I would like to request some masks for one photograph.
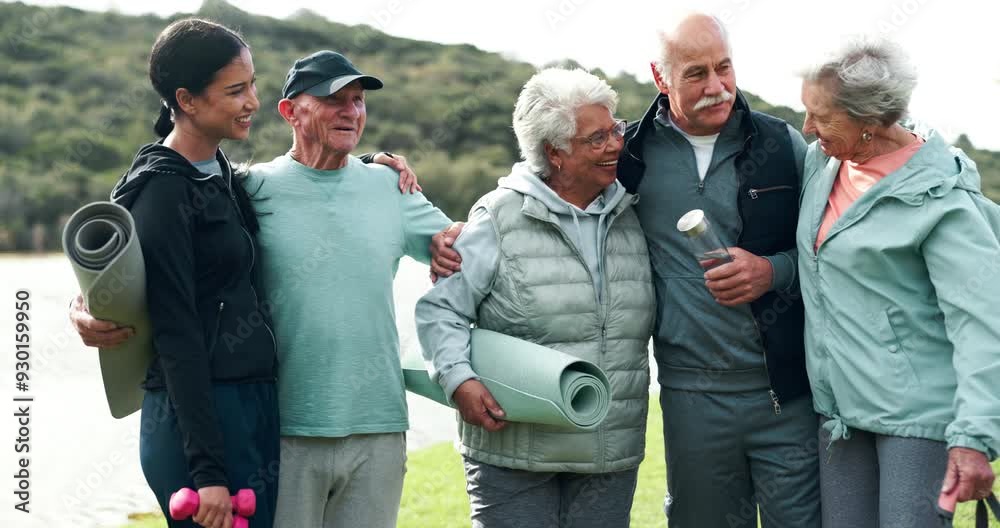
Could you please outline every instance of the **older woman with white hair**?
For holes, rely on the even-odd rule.
[[[460,451],[464,458],[473,527],[628,527],[638,467],[643,458],[649,383],[647,347],[651,332],[655,303],[647,246],[632,205],[637,200],[616,181],[617,159],[622,148],[625,123],[613,118],[618,96],[606,82],[582,70],[547,69],[530,78],[516,102],[513,123],[524,161],[514,165],[510,174],[474,205],[467,225],[453,247],[462,255],[462,271],[443,279],[417,303],[416,314],[418,332],[425,356],[433,365],[432,375],[460,410]],[[551,426],[503,421],[503,411],[469,365],[471,324],[540,344],[598,364],[609,376],[613,399],[606,420],[593,431],[583,432]]]
[[[807,365],[820,426],[822,507],[824,528],[928,527],[941,525],[934,508],[939,495],[962,501],[986,497],[995,479],[988,462],[1000,452],[1000,314],[994,304],[1000,296],[998,228],[1000,221],[996,206],[982,195],[977,167],[961,150],[949,146],[935,130],[902,121],[917,78],[901,48],[886,41],[854,40],[833,57],[805,73],[801,98],[808,112],[803,131],[817,136],[807,154],[797,238],[801,287],[805,301]]]

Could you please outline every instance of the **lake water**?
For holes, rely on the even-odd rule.
[[[68,322],[66,307],[78,288],[68,261],[59,254],[38,256],[0,256],[0,341],[5,349],[0,360],[0,499],[0,526],[102,528],[123,525],[128,513],[159,510],[139,467],[138,447],[139,413],[118,421],[107,412],[96,352],[84,346]],[[25,289],[31,292],[31,323],[32,345],[30,393],[36,400],[31,404],[30,453],[31,514],[14,511],[17,462],[21,455],[13,451],[17,434],[15,395],[13,317],[16,290]],[[402,350],[406,351],[418,346],[414,330],[413,305],[430,286],[428,267],[404,258],[395,281],[396,311]],[[454,412],[420,397],[408,395],[411,429],[408,434],[408,448],[415,449],[454,438]]]

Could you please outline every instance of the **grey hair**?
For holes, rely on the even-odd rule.
[[[865,37],[857,37],[849,40],[847,44],[824,61],[811,67],[801,74],[806,82],[824,83],[831,91],[835,104],[853,118],[868,124],[884,126],[891,126],[907,116],[909,102],[917,81],[917,73],[909,58],[900,45],[886,39]]]
[[[532,172],[544,179],[551,173],[545,149],[546,144],[568,152],[572,152],[570,139],[576,134],[576,112],[581,107],[593,104],[601,105],[614,114],[618,101],[618,95],[606,81],[582,69],[549,68],[538,72],[526,82],[517,99],[513,115],[513,128],[517,138],[522,157]]]
[[[674,39],[674,32],[662,29],[656,31],[658,45],[654,62],[656,68],[665,83],[670,84],[670,76],[672,68],[672,59],[670,55],[670,43]],[[722,40],[729,55],[733,55],[728,31],[720,18],[714,15],[706,15],[714,20],[718,28]]]

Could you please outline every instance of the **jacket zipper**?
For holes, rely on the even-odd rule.
[[[224,301],[220,301],[218,307],[215,328],[210,341],[208,349],[209,355],[210,358],[214,357],[214,349],[217,344],[219,331],[220,331],[222,314],[224,309],[225,303]]]
[[[603,359],[606,355],[607,325],[608,313],[605,301],[607,301],[607,281],[602,282],[602,296],[598,301],[601,319],[601,340],[600,359],[599,363],[603,363]],[[544,220],[551,224],[559,233],[563,239],[573,250],[577,257],[587,270],[591,277],[591,282],[593,282],[594,274],[586,264],[586,261],[579,249],[570,239],[559,224],[549,219]],[[604,450],[605,443],[605,431],[603,425],[599,430],[601,437],[600,444],[602,449],[601,453],[602,467],[606,458],[606,454]],[[609,233],[614,222],[617,218],[619,214],[615,214],[609,218],[607,230]],[[600,258],[602,262],[602,266],[606,265],[605,251],[603,247],[597,248],[601,253]],[[604,366],[599,364],[603,370]],[[606,245],[606,236],[604,242]]]
[[[601,298],[599,304],[602,316],[601,327],[601,363],[604,363],[604,359],[607,354],[607,334],[608,310],[608,282],[606,273],[601,285]],[[607,236],[619,214],[613,214],[609,216],[607,228],[601,246],[597,248],[600,253],[599,258],[601,262],[601,272],[606,272],[606,252]],[[606,467],[607,460],[606,445],[606,429],[602,427],[600,430],[601,460],[602,468]],[[600,368],[605,369],[604,364]]]
[[[752,188],[748,190],[748,194],[751,199],[755,200],[759,198],[759,194],[762,193],[780,190],[794,190],[794,187],[787,185],[780,185],[757,189]]]
[[[277,346],[276,337],[262,313],[262,323],[264,327],[268,332],[271,338],[276,353],[277,351]],[[255,261],[254,252],[254,247],[252,243],[252,239],[247,231],[244,228],[244,232],[250,241],[251,243],[252,255],[251,253],[252,258],[250,268],[251,276],[252,274]],[[260,309],[260,305],[256,290],[252,284],[250,284],[251,293],[252,293],[255,305],[259,311]]]
[[[774,411],[776,415],[780,415],[782,411],[779,400],[775,391],[772,389],[768,391],[771,397],[773,403]],[[765,359],[765,365],[766,363],[766,357]]]
[[[599,305],[602,311],[602,325],[601,329],[602,339],[602,358],[606,353],[606,344],[608,313],[607,307],[608,297],[608,284],[606,278],[602,282],[602,294]],[[601,271],[606,271],[606,255],[607,233],[610,233],[612,227],[619,214],[610,215],[602,246],[598,248],[602,268]]]
[[[768,394],[771,400],[775,415],[781,415],[781,405],[777,394],[773,388],[773,383],[770,370],[768,366],[766,345],[764,343],[762,332],[751,307],[750,316],[754,326],[756,336],[758,341],[761,345],[765,370],[768,382]],[[740,223],[739,232],[737,238],[737,245],[741,242],[744,227],[743,212],[740,200],[737,199],[738,214],[740,219]],[[764,189],[749,189],[748,196],[752,199],[756,199],[756,194],[763,191],[777,190],[775,188],[787,187],[791,190],[792,186],[777,186]],[[752,136],[746,138],[744,142],[742,152],[746,152],[749,148],[751,142]],[[742,175],[740,177],[742,181]]]
[[[699,178],[699,182],[697,185],[697,193],[700,195],[704,193],[705,185],[705,180],[709,175],[708,169],[706,171],[705,178],[701,178],[699,173],[697,156],[694,150],[694,147],[684,140],[684,143],[687,143],[688,151],[690,154],[689,161],[692,162],[695,169],[695,173]],[[711,158],[709,161],[709,165],[711,165]]]
[[[227,188],[238,217],[240,226],[242,231],[247,238],[251,251],[251,259],[249,267],[250,281],[250,287],[254,302],[255,308],[260,312],[260,306],[259,299],[253,284],[253,272],[255,264],[255,247],[252,237],[245,227],[241,210],[235,196],[232,186],[232,169],[227,158],[223,155],[227,162],[228,182]],[[267,330],[272,342],[276,354],[277,352],[277,345],[276,338],[266,319],[262,312],[261,316],[263,326]]]
[[[258,311],[260,311],[260,305],[258,296],[252,282],[253,272],[255,261],[255,247],[251,236],[244,226],[241,223],[241,228],[246,237],[251,248],[251,260],[249,268],[250,278],[250,288],[254,300],[254,304]],[[261,315],[262,323],[270,336],[276,353],[277,353],[277,346],[276,337],[265,319],[263,312]]]
[[[776,392],[773,389],[770,372],[768,367],[767,354],[759,324],[751,311],[751,319],[754,324],[755,331],[758,341],[762,346],[765,371],[767,375],[769,388],[768,389],[768,393],[772,402],[773,408],[775,415],[781,415],[781,407],[779,399]]]

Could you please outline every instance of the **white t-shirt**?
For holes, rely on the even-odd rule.
[[[711,162],[715,144],[719,136],[719,133],[703,136],[694,136],[687,133],[675,124],[670,117],[668,112],[664,112],[671,126],[687,140],[692,146],[695,156],[700,180],[704,181]]]

